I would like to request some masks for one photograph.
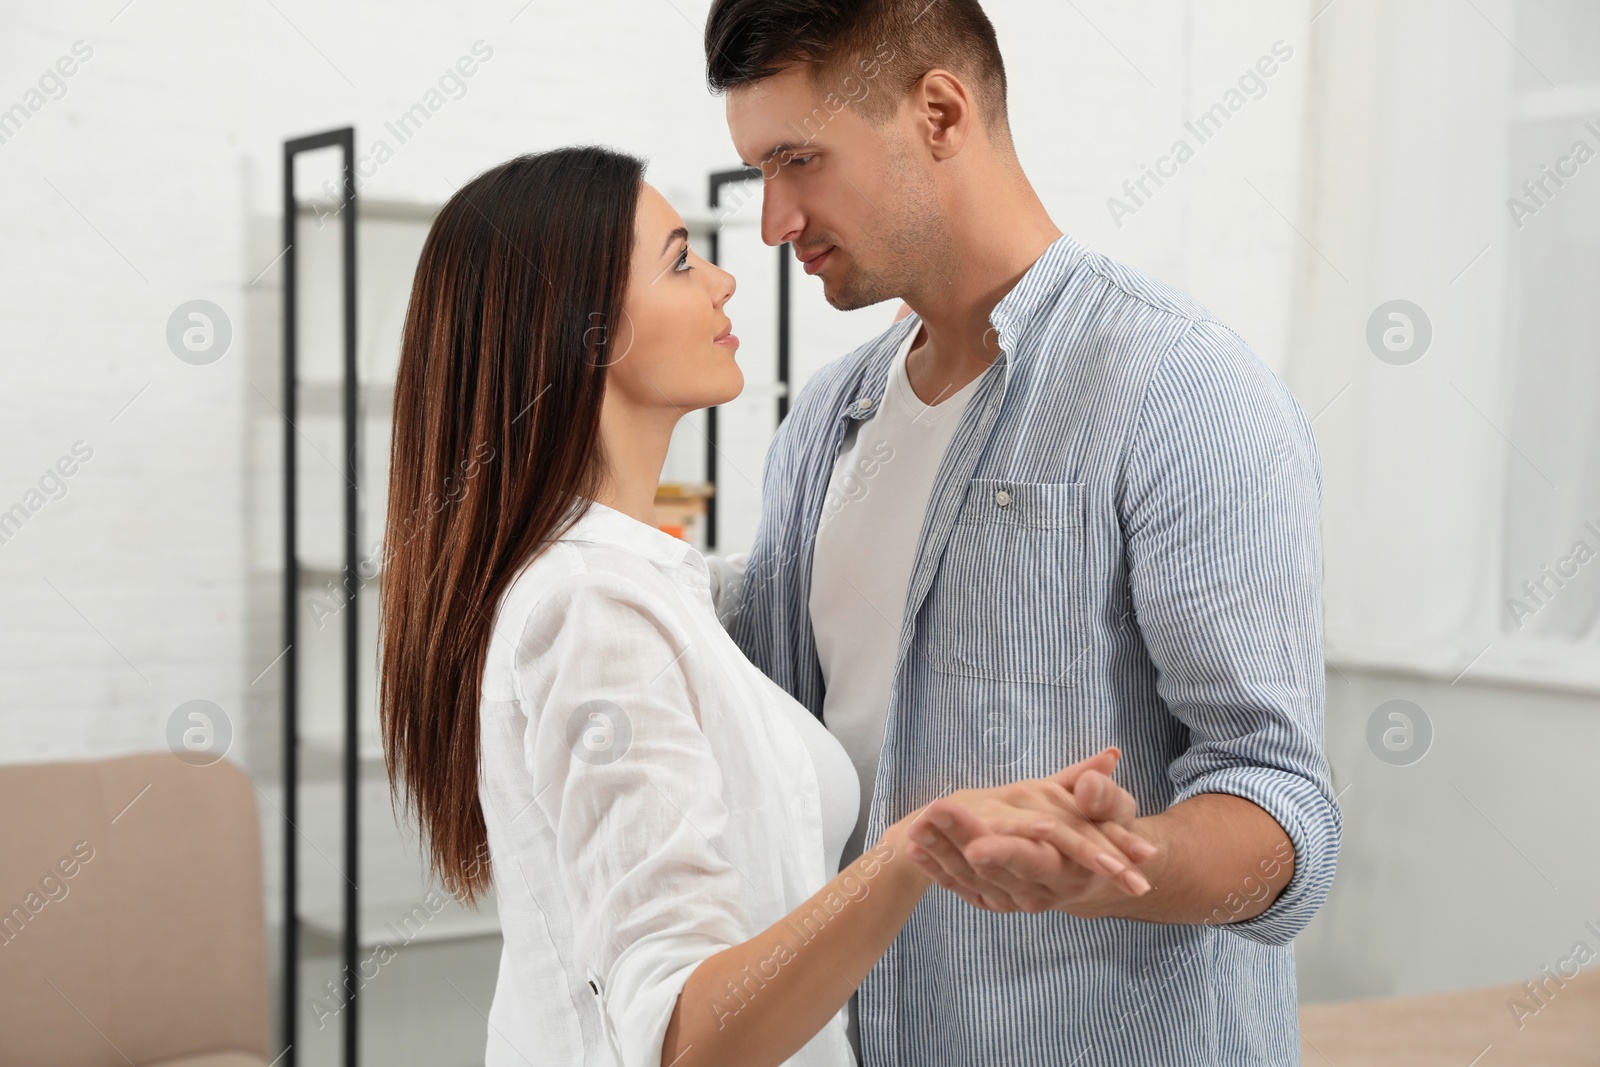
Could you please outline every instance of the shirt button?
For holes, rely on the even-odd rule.
[[[1011,503],[1012,499],[1011,495],[1006,490],[1002,489],[997,491],[994,498],[997,505],[1001,507],[1006,507]]]
[[[862,397],[856,401],[855,406],[858,411],[867,411],[873,406],[874,402],[872,398],[866,397]]]

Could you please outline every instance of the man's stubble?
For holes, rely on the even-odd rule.
[[[849,269],[833,287],[825,286],[824,294],[831,306],[846,312],[892,299],[914,300],[943,290],[959,270],[957,251],[932,177],[903,150],[891,146],[885,160],[886,178],[882,188],[893,190],[893,197],[868,209],[875,226],[863,230],[850,252]]]

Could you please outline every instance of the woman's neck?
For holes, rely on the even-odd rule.
[[[642,412],[622,405],[604,404],[601,413],[601,439],[607,475],[595,501],[652,526],[656,525],[655,498],[677,415],[665,419],[660,408]]]

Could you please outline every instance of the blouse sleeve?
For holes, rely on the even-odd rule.
[[[560,877],[572,914],[577,962],[594,987],[614,1050],[624,1067],[658,1067],[665,1031],[682,987],[698,962],[752,936],[739,885],[741,876],[725,857],[722,841],[729,820],[721,789],[723,772],[700,727],[700,711],[682,666],[693,639],[664,603],[615,574],[579,573],[555,582],[532,611],[518,646],[516,679],[529,716],[523,757],[534,781],[535,801],[554,830]]]

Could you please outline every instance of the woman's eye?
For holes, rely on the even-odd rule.
[[[676,272],[684,272],[691,271],[695,268],[687,265],[688,248],[686,247],[680,254],[676,262],[675,267]]]

